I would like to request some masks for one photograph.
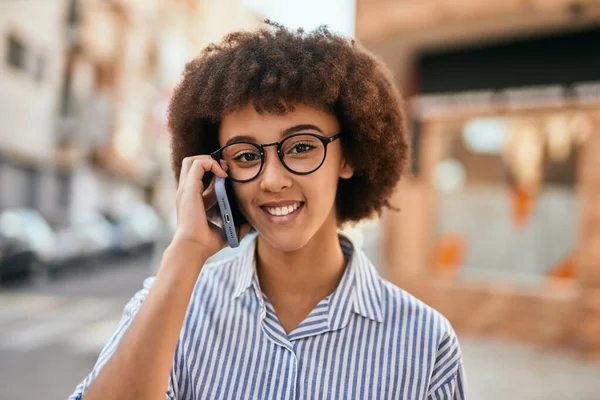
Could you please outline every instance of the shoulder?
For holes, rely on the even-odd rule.
[[[457,336],[449,320],[438,311],[411,294],[390,282],[380,277],[384,315],[384,319],[390,330],[400,336],[400,342],[405,344],[404,350],[411,356],[417,358],[426,365],[429,376],[427,399],[441,398],[466,399],[466,389],[461,349]]]
[[[198,301],[204,299],[207,295],[217,291],[222,294],[233,293],[235,282],[235,278],[240,274],[242,267],[242,254],[229,257],[216,261],[206,263],[203,267],[199,275],[194,288],[191,301]],[[124,309],[125,316],[133,317],[146,298],[155,281],[156,277],[152,276],[145,279],[142,286],[127,303]]]
[[[242,253],[231,256],[217,261],[208,262],[204,265],[196,283],[192,297],[192,299],[202,298],[207,294],[217,291],[222,295],[227,295],[232,296],[234,292],[236,283],[238,280],[243,268],[247,267]]]
[[[456,335],[451,324],[446,317],[438,311],[405,290],[379,276],[381,286],[384,320],[389,323],[398,324],[413,333],[427,336],[428,342],[434,345],[439,344],[446,338],[455,338]]]
[[[453,381],[462,368],[462,356],[458,338],[449,320],[441,313],[401,288],[380,277],[382,288],[382,294],[384,320],[391,331],[397,332],[402,341],[407,338],[408,343],[412,343],[413,350],[428,354],[432,367],[432,386],[439,387]]]

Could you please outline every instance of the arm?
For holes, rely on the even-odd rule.
[[[85,400],[136,399],[161,400],[165,398],[175,351],[190,299],[200,272],[207,259],[227,245],[222,235],[210,227],[205,210],[215,203],[212,188],[204,190],[202,179],[206,170],[225,178],[227,174],[211,156],[202,155],[187,158],[183,161],[176,198],[177,212],[177,228],[173,241],[164,253],[155,281],[145,297],[143,292],[136,303],[136,298],[114,336],[101,355],[95,369],[71,398],[79,400],[83,394]],[[169,397],[176,396],[172,392]]]
[[[100,356],[95,369],[78,389],[79,393],[85,391],[84,399],[165,399],[174,353],[189,301],[199,272],[206,259],[201,253],[188,243],[173,242],[165,252],[156,279],[146,296],[143,290],[126,307],[125,315],[114,336]],[[74,395],[73,399],[82,398]]]
[[[443,338],[439,344],[432,376],[429,385],[427,400],[466,400],[468,397],[465,373],[460,348],[457,337],[451,329]]]
[[[468,399],[467,388],[463,363],[461,362],[457,367],[456,374],[434,390],[429,392],[427,399],[430,400],[464,400]]]

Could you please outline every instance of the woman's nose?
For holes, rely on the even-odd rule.
[[[286,169],[277,155],[276,149],[271,149],[273,150],[266,158],[262,173],[259,175],[261,189],[270,192],[276,193],[281,191],[286,188],[290,187],[292,184],[291,173]]]

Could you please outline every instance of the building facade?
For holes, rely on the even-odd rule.
[[[0,131],[0,208],[23,206],[37,209],[54,224],[62,225],[79,215],[95,210],[117,211],[136,201],[148,202],[157,207],[166,218],[173,212],[175,187],[170,166],[168,136],[166,129],[166,109],[172,88],[179,81],[184,65],[211,41],[219,40],[228,30],[258,27],[259,19],[239,0],[215,1],[203,0],[150,0],[141,2],[133,0],[61,0],[52,2],[35,0],[24,2],[1,2],[0,25],[3,34],[0,50],[3,54],[0,111],[3,121]]]
[[[382,218],[385,266],[390,277],[445,313],[460,331],[496,335],[553,346],[575,348],[592,355],[600,354],[600,269],[597,201],[599,172],[595,169],[600,133],[600,77],[596,44],[600,33],[600,9],[595,1],[513,1],[489,4],[474,1],[401,3],[382,1],[357,1],[357,36],[392,68],[408,101],[413,145],[413,175],[400,184],[395,200],[398,207],[412,212],[388,213]]]
[[[26,205],[52,212],[61,201],[59,191],[61,176],[54,163],[56,143],[56,116],[60,102],[60,90],[64,65],[63,55],[66,44],[64,25],[67,1],[45,2],[40,0],[28,2],[1,2],[0,7],[0,52],[2,59],[0,66],[2,78],[0,82],[0,117],[3,121],[0,127],[0,207]]]

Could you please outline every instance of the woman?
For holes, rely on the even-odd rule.
[[[381,213],[401,175],[408,151],[401,100],[382,64],[357,45],[322,28],[310,33],[291,31],[273,24],[255,32],[238,32],[228,35],[220,45],[210,45],[199,58],[189,63],[171,101],[169,113],[173,165],[178,184],[176,200],[178,221],[175,236],[164,253],[157,275],[127,304],[122,321],[102,352],[92,373],[79,385],[71,399],[316,399],[465,399],[461,356],[456,336],[445,317],[380,277],[365,255],[337,231],[339,226]],[[256,235],[237,257],[205,265],[207,259],[226,246],[223,236],[209,226],[214,203],[213,177],[229,178],[246,221],[242,234],[255,230]]]

